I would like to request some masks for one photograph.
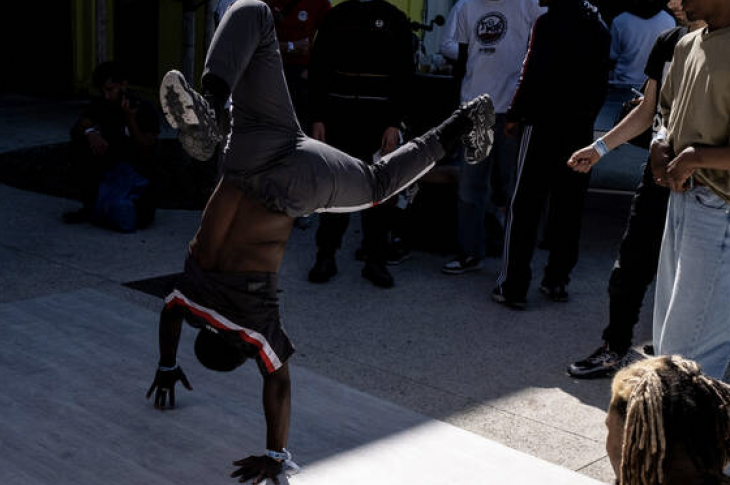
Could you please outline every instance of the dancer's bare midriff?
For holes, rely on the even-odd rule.
[[[246,196],[238,189],[224,178],[217,186],[204,211],[200,227],[190,244],[190,253],[204,271],[229,272],[240,272],[251,271],[277,273],[282,262],[286,246],[293,224],[293,218],[281,213],[272,212],[256,201]]]

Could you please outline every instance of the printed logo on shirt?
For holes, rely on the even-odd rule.
[[[476,37],[483,46],[488,47],[493,46],[501,41],[504,37],[507,31],[508,25],[506,17],[501,12],[490,12],[483,16],[476,24]],[[493,53],[493,48],[489,50]]]
[[[297,16],[298,20],[302,22],[306,22],[308,18],[308,12],[303,10],[299,12]]]
[[[384,21],[381,19],[377,19],[375,22],[375,26],[378,28],[383,28],[384,24]]]

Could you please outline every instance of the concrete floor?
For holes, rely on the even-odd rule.
[[[603,421],[609,396],[609,381],[575,381],[564,375],[567,363],[585,356],[597,346],[607,317],[606,283],[626,217],[629,197],[592,193],[586,211],[580,261],[573,277],[570,304],[553,304],[532,291],[527,312],[512,312],[488,301],[500,262],[492,258],[483,272],[450,278],[439,271],[447,256],[421,253],[393,270],[397,284],[392,290],[377,289],[359,276],[360,264],[352,257],[359,240],[354,220],[338,260],[340,274],[327,285],[312,285],[305,280],[315,254],[313,229],[294,231],[281,276],[283,320],[298,349],[293,359],[295,396],[291,447],[309,470],[291,483],[352,483],[352,476],[365,477],[374,470],[381,483],[486,483],[489,477],[534,477],[538,472],[542,483],[589,483],[588,477],[607,482],[614,478],[605,455]],[[142,396],[151,379],[155,361],[154,324],[160,300],[120,285],[127,282],[181,271],[187,243],[197,227],[199,212],[161,211],[152,229],[125,236],[90,226],[64,226],[59,214],[77,206],[76,202],[24,192],[0,184],[0,210],[5,217],[0,236],[0,326],[14,337],[0,340],[0,400],[9,411],[0,421],[0,483],[53,483],[90,482],[109,475],[114,483],[136,483],[119,478],[133,472],[140,483],[209,483],[230,471],[229,462],[263,448],[263,431],[258,392],[242,392],[237,376],[214,376],[192,362],[189,342],[181,347],[182,361],[196,391],[180,395],[181,409],[171,416],[156,414]],[[474,469],[462,473],[463,446],[475,449]],[[34,131],[25,114],[12,124],[0,122],[0,137],[24,122]],[[649,337],[648,314],[637,328],[637,345]],[[240,372],[241,383],[258,383],[253,366]],[[59,127],[31,141],[62,140]],[[62,470],[37,461],[50,451]],[[544,252],[536,251],[536,279],[544,262]],[[21,147],[22,143],[0,145],[0,151]],[[403,467],[392,461],[392,456],[404,457]],[[496,443],[526,454],[517,456]],[[581,475],[546,465],[543,460]],[[459,474],[437,472],[457,468]]]

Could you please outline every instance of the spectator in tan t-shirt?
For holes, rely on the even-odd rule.
[[[707,27],[686,35],[677,45],[673,62],[661,93],[661,108],[665,125],[652,144],[650,155],[655,181],[672,189],[661,253],[655,301],[653,340],[657,354],[679,354],[699,362],[705,372],[714,378],[723,378],[730,356],[730,216],[730,63],[730,2],[723,0],[687,0],[682,3],[690,20],[706,20]]]

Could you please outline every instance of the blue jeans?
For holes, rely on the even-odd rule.
[[[502,232],[497,208],[507,206],[513,194],[515,182],[517,151],[517,138],[506,137],[503,133],[505,114],[497,114],[494,128],[494,144],[488,158],[474,165],[466,164],[462,157],[459,181],[458,202],[458,238],[461,254],[481,259],[485,258],[485,249],[488,236],[491,242],[501,244]],[[486,234],[485,225],[485,218],[491,218],[489,227],[499,228],[499,234]]]
[[[730,205],[708,188],[699,186],[682,193],[671,193],[660,257],[655,301],[653,339],[657,354],[679,354],[698,362],[705,373],[715,378],[722,378],[730,359]]]

